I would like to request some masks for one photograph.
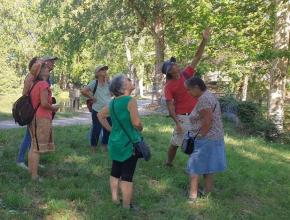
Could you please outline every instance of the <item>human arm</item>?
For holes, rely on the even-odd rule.
[[[190,66],[195,69],[196,69],[197,65],[201,59],[204,52],[204,49],[209,38],[211,34],[211,29],[212,28],[208,27],[204,30],[203,34],[203,38],[198,48],[192,61]]]
[[[111,132],[112,128],[107,119],[109,116],[109,109],[106,105],[102,110],[102,111],[97,114],[98,119],[102,125],[107,131]]]
[[[182,133],[183,131],[183,130],[178,120],[175,112],[175,108],[173,102],[174,101],[166,101],[168,111],[170,116],[173,120],[175,122],[177,131],[178,133]]]
[[[212,125],[213,115],[212,110],[211,108],[208,108],[200,110],[200,115],[202,123],[201,126],[200,130],[198,135],[201,136],[201,137],[206,135],[209,131]]]
[[[93,99],[94,103],[96,101],[96,97],[95,99],[93,92],[95,86],[95,82],[93,80],[90,84],[82,88],[81,93],[82,95],[90,99]]]
[[[41,107],[51,111],[53,112],[57,112],[59,108],[57,105],[51,105],[48,101],[48,89],[43,89],[40,93],[40,103]]]
[[[170,117],[172,118],[176,125],[176,129],[178,133],[182,133],[183,131],[183,130],[180,124],[175,111],[174,100],[174,89],[173,91],[171,87],[168,83],[168,85],[166,85],[164,90],[166,102],[167,107]]]
[[[29,92],[33,84],[33,82],[34,78],[32,74],[28,74],[25,79],[24,82],[24,86],[22,91],[22,95],[28,95]]]
[[[133,125],[137,130],[142,131],[143,129],[143,128],[139,115],[137,106],[137,102],[136,99],[132,98],[129,103],[128,106],[128,110],[130,113],[130,115],[131,121]]]

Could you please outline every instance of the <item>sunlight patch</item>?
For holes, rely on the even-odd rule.
[[[250,160],[262,161],[263,159],[255,153],[246,151],[243,149],[237,148],[239,149],[236,149],[238,153],[247,158],[252,159]]]
[[[73,162],[78,163],[85,163],[89,161],[89,158],[84,156],[72,155],[65,157],[64,160],[65,163],[75,163]]]
[[[163,181],[161,181],[150,179],[149,182],[148,186],[155,191],[159,193],[161,193],[165,192],[168,188],[168,183],[167,183]]]

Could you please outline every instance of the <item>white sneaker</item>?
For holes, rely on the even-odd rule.
[[[17,162],[17,166],[18,166],[26,170],[28,170],[28,168],[24,162]]]
[[[38,164],[38,167],[42,169],[46,168],[45,167],[44,165],[40,164]]]

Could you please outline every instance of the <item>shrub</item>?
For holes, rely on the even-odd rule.
[[[249,101],[245,101],[243,102],[239,102],[238,105],[238,116],[241,122],[241,127],[244,132],[254,135],[262,136],[268,140],[272,140],[277,138],[278,137],[278,133],[273,123],[265,117],[260,106],[257,104],[253,102]]]
[[[268,140],[274,140],[279,136],[274,124],[264,116],[263,112],[260,106],[254,102],[248,101],[237,101],[234,97],[230,96],[226,96],[219,99],[223,115],[231,121],[236,122],[228,116],[236,115],[239,121],[239,125],[238,127],[241,133],[248,134],[256,136],[261,136]]]

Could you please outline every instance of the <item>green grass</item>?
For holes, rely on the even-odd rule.
[[[12,107],[13,103],[21,96],[14,94],[11,94],[7,95],[0,95],[0,121],[3,120],[8,120],[12,119]]]
[[[38,184],[31,182],[28,173],[16,167],[14,163],[20,141],[24,133],[23,129],[0,131],[0,219],[144,219],[148,220],[187,219],[289,219],[290,213],[289,205],[290,201],[290,150],[289,146],[271,143],[267,143],[261,139],[250,137],[243,137],[235,133],[230,125],[226,125],[226,140],[228,164],[228,168],[226,172],[215,176],[216,190],[210,197],[199,199],[196,205],[187,205],[188,178],[185,172],[187,156],[179,151],[173,168],[164,168],[164,163],[171,133],[171,119],[155,115],[154,117],[143,117],[145,139],[152,147],[153,158],[148,162],[140,161],[135,174],[135,202],[143,209],[137,214],[133,214],[111,203],[108,181],[111,163],[106,153],[98,151],[96,155],[91,155],[87,138],[88,126],[61,127],[55,129],[56,152],[41,156],[41,163],[47,167],[40,172],[44,178],[44,182]]]

